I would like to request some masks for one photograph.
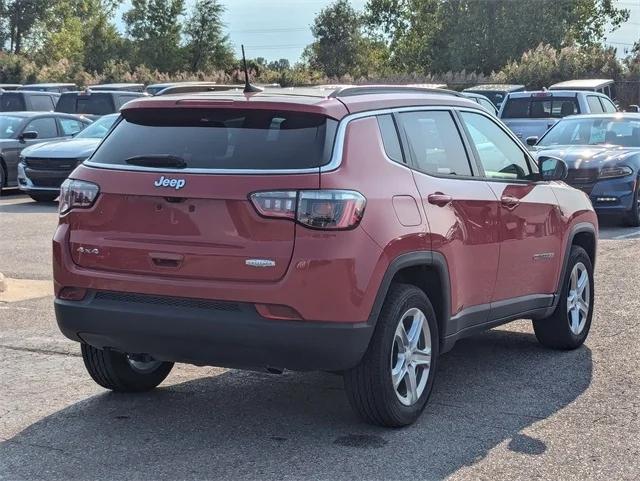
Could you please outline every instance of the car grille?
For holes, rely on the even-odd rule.
[[[104,291],[98,291],[95,295],[95,300],[100,300],[164,306],[171,307],[192,308],[232,312],[240,312],[240,306],[236,303],[179,297],[159,296],[131,293]]]
[[[595,184],[598,181],[599,169],[569,169],[566,181],[568,184],[583,191],[588,194],[590,194]]]
[[[53,159],[47,158],[26,157],[24,160],[27,167],[31,169],[54,171],[62,171],[69,172],[79,163],[78,159],[72,158],[57,158]]]

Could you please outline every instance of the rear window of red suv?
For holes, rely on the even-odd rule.
[[[168,156],[181,159],[187,169],[271,169],[275,170],[315,168],[330,162],[337,125],[336,120],[312,113],[264,110],[216,109],[133,109],[129,110],[93,155],[90,163],[126,165],[133,159],[148,156]]]

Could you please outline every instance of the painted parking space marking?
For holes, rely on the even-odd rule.
[[[635,237],[640,237],[640,230],[635,230],[635,231],[619,235],[612,237],[613,240],[620,240]]]

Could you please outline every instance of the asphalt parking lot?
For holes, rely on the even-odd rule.
[[[275,375],[179,365],[156,392],[138,395],[109,393],[92,382],[84,371],[78,345],[66,340],[57,330],[52,307],[50,241],[56,222],[56,205],[40,205],[14,193],[0,199],[0,272],[22,283],[21,296],[0,302],[0,480],[41,479],[152,480],[249,479],[272,480],[292,479],[541,480],[640,480],[640,261],[640,229],[621,228],[609,223],[602,226],[596,277],[596,307],[591,334],[584,347],[572,352],[551,352],[539,346],[528,321],[519,321],[460,342],[442,358],[432,400],[417,424],[402,430],[375,429],[359,421],[348,406],[340,376],[324,373]]]

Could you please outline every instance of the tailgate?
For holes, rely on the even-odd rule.
[[[99,183],[101,191],[94,207],[88,211],[76,210],[67,215],[70,228],[70,248],[75,264],[92,269],[136,274],[214,280],[270,281],[280,279],[287,270],[293,251],[296,225],[288,220],[266,219],[259,216],[248,198],[248,194],[256,190],[270,190],[275,188],[274,177],[207,175],[178,176],[186,183],[180,191],[159,193],[155,183],[163,174],[109,171],[82,167],[75,173],[84,179]],[[296,188],[317,189],[319,185],[319,173],[288,176],[277,183],[278,188]],[[263,260],[270,261],[268,266],[255,266],[250,260]]]

